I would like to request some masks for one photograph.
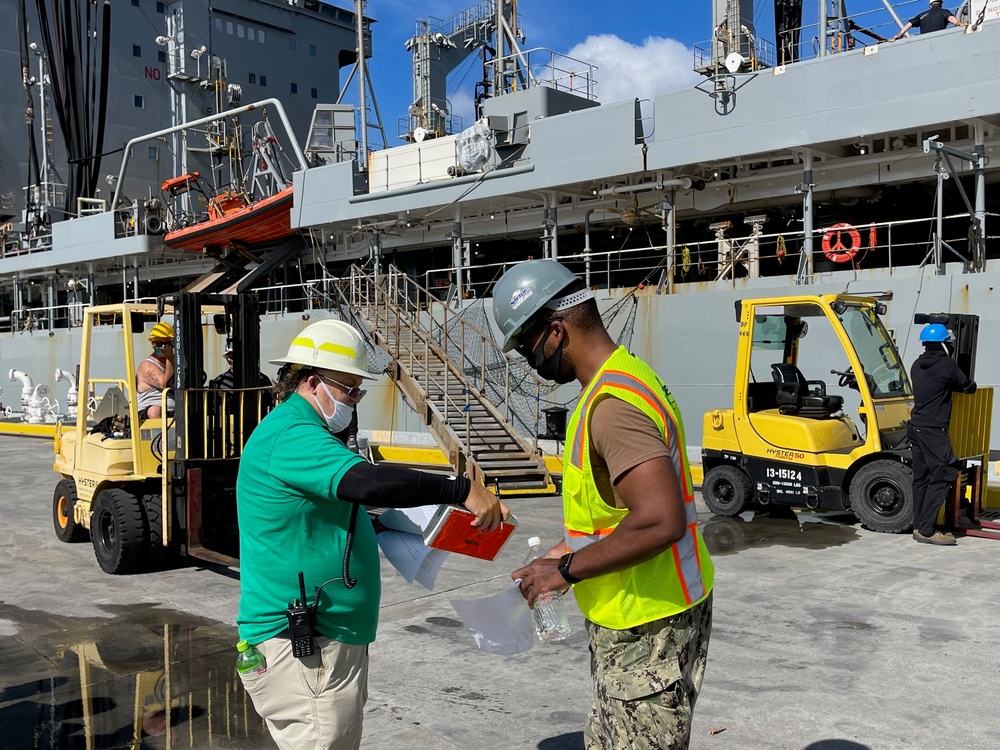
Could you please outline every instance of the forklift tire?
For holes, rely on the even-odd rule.
[[[145,494],[141,497],[141,504],[144,509],[145,516],[147,520],[150,550],[156,551],[162,548],[162,525],[161,521],[162,513],[161,495],[157,493]]]
[[[705,475],[702,487],[703,499],[710,510],[715,514],[721,516],[735,516],[744,511],[752,499],[753,495],[753,486],[748,476],[738,468],[728,465],[720,465],[709,470]]]
[[[145,515],[136,497],[123,489],[115,488],[102,491],[96,495],[91,525],[91,534],[96,557],[101,569],[110,574],[123,574],[137,571],[147,562],[148,538]]]
[[[912,471],[910,467],[894,460],[877,460],[861,468],[851,481],[850,488],[851,509],[865,528],[878,532],[889,533],[902,533],[912,528],[913,510]]]
[[[64,478],[56,484],[53,500],[53,522],[56,535],[60,541],[68,543],[82,542],[88,540],[88,533],[87,529],[77,524],[74,515],[74,508],[78,498],[75,482],[72,478]]]

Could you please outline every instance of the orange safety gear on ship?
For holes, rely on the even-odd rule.
[[[685,508],[687,529],[682,539],[655,557],[623,570],[587,579],[573,585],[578,606],[587,619],[601,626],[621,630],[686,611],[708,596],[714,584],[714,566],[698,529],[693,486],[687,457],[680,411],[670,392],[651,368],[620,346],[598,371],[581,396],[568,425],[564,459],[563,489],[566,542],[571,551],[576,551],[611,534],[629,511],[606,503],[599,493],[591,468],[589,427],[594,406],[604,398],[618,398],[638,408],[656,424],[679,473]]]
[[[861,239],[860,234],[854,226],[846,223],[838,223],[829,228],[824,235],[822,243],[822,249],[825,256],[832,261],[838,263],[850,262],[861,248]],[[842,236],[845,232],[851,238],[851,246],[847,247],[843,244]]]

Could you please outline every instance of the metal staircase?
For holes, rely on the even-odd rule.
[[[537,446],[537,437],[527,439],[520,433],[537,434],[540,396],[546,385],[523,363],[506,356],[495,343],[491,334],[478,329],[410,278],[394,269],[379,276],[353,266],[338,288],[342,303],[350,307],[355,323],[367,332],[371,340],[392,358],[389,375],[412,407],[421,417],[456,471],[505,493],[542,494],[555,489]]]

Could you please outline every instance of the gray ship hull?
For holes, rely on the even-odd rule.
[[[907,368],[920,352],[917,336],[920,328],[912,324],[913,313],[945,311],[980,314],[983,334],[977,362],[976,379],[981,385],[1000,385],[1000,356],[984,338],[1000,321],[1000,308],[996,296],[1000,287],[1000,260],[989,262],[984,273],[964,274],[960,264],[949,264],[947,275],[935,276],[930,268],[907,267],[831,273],[809,287],[796,286],[791,276],[679,285],[673,294],[658,294],[651,288],[635,293],[637,308],[632,334],[625,342],[634,353],[650,362],[672,389],[681,407],[692,457],[699,455],[704,412],[731,407],[738,330],[733,305],[740,298],[806,293],[888,293],[886,323],[894,335]],[[51,375],[55,368],[74,370],[79,358],[80,332],[76,329],[0,335],[0,372],[18,369],[51,386],[55,398],[64,404],[66,384],[52,382]],[[421,441],[422,425],[386,377],[373,384],[361,410],[361,429],[398,432],[399,441]],[[317,308],[305,314],[273,314],[262,317],[261,361],[281,356],[296,333],[311,322],[334,314]],[[807,378],[827,380],[831,392],[844,396],[846,409],[850,415],[859,403],[855,393],[830,383],[829,369],[844,369],[843,357],[835,351],[828,361],[800,363]],[[96,362],[121,362],[123,355],[118,328],[111,326],[95,333]],[[604,310],[633,292],[628,289],[602,289],[595,293]],[[571,405],[578,389],[570,384],[550,396],[551,400]],[[16,403],[20,386],[4,383],[4,404]],[[211,350],[207,361],[224,362],[221,349],[213,359]],[[1000,451],[1000,435],[993,434],[991,446]],[[140,352],[146,343],[136,341]]]

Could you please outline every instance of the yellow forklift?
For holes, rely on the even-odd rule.
[[[91,539],[99,565],[106,573],[117,574],[139,571],[156,561],[166,549],[220,564],[234,564],[239,557],[235,488],[240,455],[248,437],[272,405],[268,389],[259,384],[259,323],[257,298],[254,294],[222,295],[182,292],[161,297],[155,304],[127,303],[90,307],[84,313],[78,383],[82,399],[75,425],[56,428],[54,470],[62,475],[53,497],[53,524],[58,539],[69,542]],[[136,401],[136,369],[149,345],[144,332],[160,321],[173,320],[175,381],[161,393],[162,418],[142,419]],[[234,353],[234,389],[208,389],[206,368],[221,368],[224,336],[239,342]],[[95,355],[93,344],[100,337],[104,356]],[[175,410],[167,412],[172,398]]]
[[[906,428],[912,406],[912,389],[895,343],[881,321],[886,306],[875,298],[845,295],[800,295],[737,301],[736,312],[739,334],[732,409],[707,411],[703,427],[703,497],[710,510],[721,516],[736,516],[753,503],[853,512],[868,529],[892,533],[907,531],[912,523],[912,469]],[[939,521],[959,533],[1000,538],[1000,509],[987,492],[985,474],[989,453],[993,389],[986,387],[973,394],[954,394],[949,434],[960,470]],[[970,378],[974,373],[978,318],[969,315],[939,313],[915,315],[914,324],[940,322],[957,333],[957,346],[953,356]],[[830,381],[806,378],[812,376],[829,370]]]
[[[913,401],[909,378],[892,338],[881,321],[886,306],[876,299],[849,295],[800,295],[791,297],[744,299],[735,304],[739,333],[733,407],[705,413],[703,435],[704,501],[716,515],[739,515],[751,502],[853,512],[869,530],[893,533],[909,530],[912,520],[912,474],[906,427]],[[827,381],[815,377],[824,371],[834,376]]]

